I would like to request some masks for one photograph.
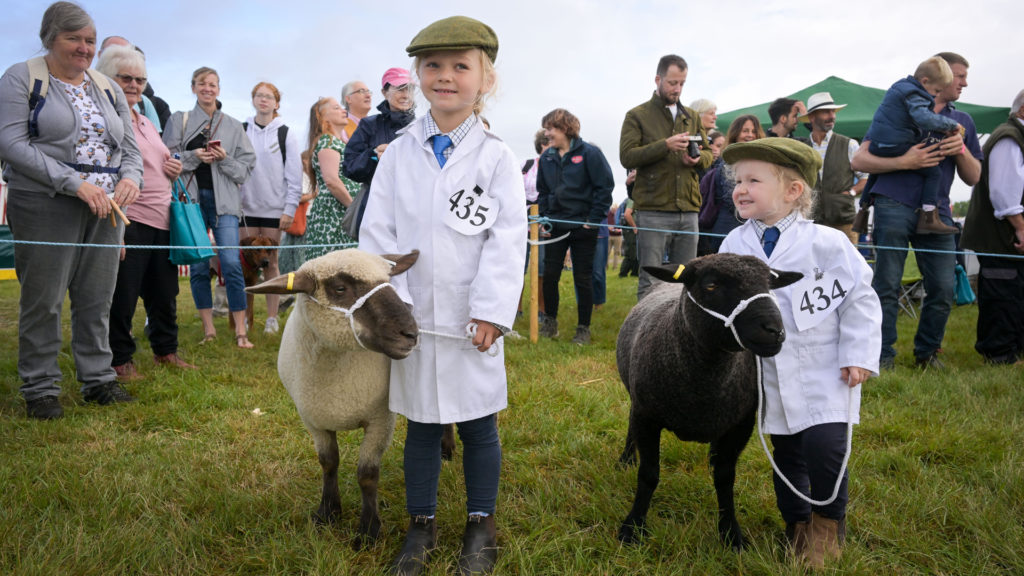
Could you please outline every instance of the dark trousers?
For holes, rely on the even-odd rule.
[[[635,276],[639,275],[639,263],[637,253],[637,233],[631,228],[623,227],[623,260],[620,267],[619,274],[620,277],[625,277],[631,274]]]
[[[129,362],[136,350],[136,345],[131,333],[132,323],[139,297],[143,298],[149,321],[149,341],[154,354],[160,356],[177,352],[178,347],[176,313],[176,300],[179,290],[176,266],[169,261],[169,249],[130,249],[131,245],[169,245],[169,231],[156,228],[137,222],[125,228],[126,254],[118,269],[117,280],[110,313],[109,342],[112,353],[112,365],[117,366]]]
[[[546,315],[556,319],[559,307],[559,283],[566,251],[570,251],[575,290],[577,295],[578,325],[589,326],[593,307],[593,267],[596,249],[598,229],[594,228],[587,229],[580,227],[571,229],[556,227],[550,232],[553,239],[569,232],[569,236],[561,241],[546,245],[545,256],[545,268],[543,286]]]
[[[467,497],[466,506],[467,514],[476,512],[495,513],[501,465],[501,447],[497,429],[496,415],[492,414],[475,420],[457,423],[458,432],[463,444],[463,465]],[[434,516],[437,506],[437,496],[441,465],[441,442],[444,425],[420,423],[409,420],[404,451],[404,466],[407,506],[409,515]]]
[[[978,278],[978,309],[976,350],[990,361],[998,363],[1013,363],[1024,354],[1024,280],[1024,261],[987,256],[979,256],[980,271]]]
[[[771,435],[775,463],[793,486],[814,500],[823,501],[831,497],[845,455],[847,428],[847,423],[830,423],[813,426],[793,435]],[[838,496],[829,506],[813,506],[797,496],[773,472],[773,479],[778,508],[786,523],[809,520],[812,511],[827,518],[839,520],[845,517],[848,494],[848,473],[844,475]]]

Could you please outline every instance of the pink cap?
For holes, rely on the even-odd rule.
[[[383,74],[382,81],[382,88],[388,85],[398,87],[410,83],[411,79],[409,71],[405,69],[395,67],[389,69]]]

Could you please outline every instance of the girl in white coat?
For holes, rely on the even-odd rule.
[[[811,204],[811,187],[806,183],[815,179],[822,160],[810,147],[790,139],[774,138],[730,145],[723,153],[726,162],[734,165],[736,185],[732,195],[739,216],[748,221],[726,237],[719,251],[758,256],[775,269],[803,272],[802,281],[775,291],[788,336],[779,355],[763,360],[765,400],[761,425],[771,435],[776,465],[798,491],[821,503],[829,499],[839,479],[846,450],[847,424],[859,422],[860,384],[877,372],[881,341],[881,313],[879,301],[871,286],[872,270],[843,234],[805,219]],[[797,495],[775,474],[774,479],[776,498],[794,554],[816,566],[822,566],[826,558],[838,558],[844,536],[848,477],[844,473],[837,498],[826,506],[812,505]]]
[[[443,424],[456,422],[462,440],[468,516],[459,567],[462,574],[490,573],[496,558],[495,510],[502,453],[496,427],[496,413],[507,406],[507,388],[501,334],[513,324],[522,284],[527,224],[524,187],[517,159],[501,140],[483,128],[478,116],[483,97],[491,90],[495,79],[493,64],[499,42],[490,26],[464,16],[437,21],[421,31],[407,47],[431,110],[404,129],[381,157],[373,182],[373,190],[360,231],[360,249],[381,254],[417,249],[421,252],[417,265],[393,280],[393,287],[411,307],[421,331],[420,344],[406,360],[391,362],[390,409],[409,418],[404,457],[407,509],[411,517],[405,543],[392,564],[392,574],[419,574],[436,543],[436,512]],[[468,324],[476,327],[472,339],[465,337]]]

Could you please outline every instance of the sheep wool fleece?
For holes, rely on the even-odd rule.
[[[771,434],[794,434],[817,424],[847,422],[848,416],[858,424],[861,385],[851,390],[840,377],[839,367],[858,366],[877,375],[881,345],[881,310],[878,298],[871,285],[872,270],[843,233],[799,217],[780,237],[771,257],[766,257],[755,224],[750,221],[730,232],[719,251],[755,256],[767,262],[773,269],[804,273],[804,280],[774,291],[781,311],[787,338],[779,354],[763,361],[765,398],[764,431]]]
[[[512,327],[522,286],[527,226],[525,191],[518,160],[505,143],[476,122],[441,169],[424,130],[425,116],[406,127],[383,155],[373,181],[373,192],[360,231],[360,248],[376,254],[407,253],[414,249],[421,251],[417,263],[405,273],[391,278],[398,295],[413,307],[413,314],[420,328],[453,335],[463,335],[471,319],[480,319],[501,326]],[[390,382],[390,409],[420,423],[449,423],[473,420],[499,411],[507,407],[507,388],[502,339],[495,343],[500,352],[495,356],[477,351],[468,338],[456,340],[422,333],[419,344],[407,359],[392,362]]]

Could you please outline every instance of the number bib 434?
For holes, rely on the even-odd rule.
[[[838,266],[827,271],[816,268],[800,282],[792,287],[792,309],[795,322],[798,331],[803,331],[819,324],[840,305],[853,285],[852,278],[843,266]]]
[[[471,189],[461,189],[451,194],[447,201],[448,206],[444,218],[444,223],[449,227],[465,235],[475,235],[491,227],[496,219],[499,210],[498,201],[486,193],[478,184]]]

